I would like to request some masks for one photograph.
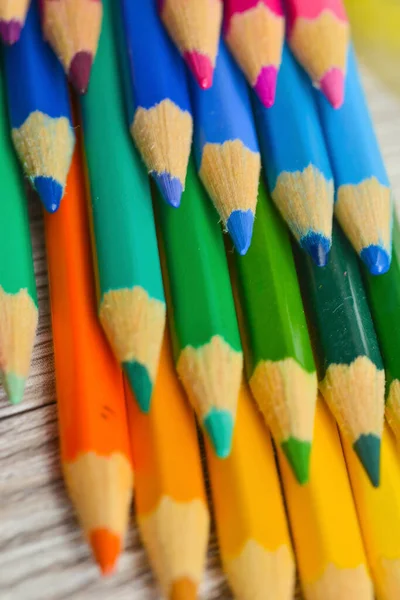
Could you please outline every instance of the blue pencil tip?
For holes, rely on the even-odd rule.
[[[207,432],[217,456],[222,459],[228,457],[231,451],[233,434],[233,419],[231,414],[228,410],[212,409],[205,418],[203,422],[204,427]]]
[[[138,404],[142,412],[148,413],[150,409],[152,395],[153,389],[153,385],[146,367],[136,361],[129,362],[127,361],[122,364],[123,368],[135,397]]]
[[[325,236],[319,233],[311,232],[307,234],[307,235],[300,239],[300,245],[311,257],[314,263],[319,267],[323,267],[327,265],[328,261],[329,254],[331,247],[331,240]]]
[[[370,245],[361,251],[360,256],[362,260],[365,264],[372,275],[378,275],[386,273],[389,269],[391,260],[389,255],[382,247],[374,245]]]
[[[152,175],[164,200],[171,206],[175,208],[179,207],[183,190],[182,184],[178,178],[172,176],[168,173],[158,173],[152,172]]]
[[[227,229],[231,237],[237,252],[241,255],[245,255],[250,247],[252,237],[254,221],[254,214],[250,209],[246,211],[238,210],[233,211],[226,222]]]
[[[53,213],[57,211],[60,205],[61,200],[63,196],[63,188],[57,181],[50,177],[37,176],[34,180],[33,184],[45,208],[49,213]]]

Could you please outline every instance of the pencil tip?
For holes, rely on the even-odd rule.
[[[60,205],[61,200],[63,196],[63,188],[56,180],[51,177],[38,176],[34,178],[34,186],[46,210],[50,213],[56,212]]]
[[[329,254],[331,247],[331,240],[325,236],[319,233],[311,232],[307,234],[307,235],[300,239],[300,245],[310,256],[315,264],[319,267],[323,267],[327,265],[328,261]]]
[[[175,208],[179,207],[180,205],[183,188],[182,184],[178,178],[171,176],[168,172],[160,173],[152,172],[152,177],[153,177],[164,200],[171,206]]]
[[[181,577],[173,582],[169,596],[169,600],[196,600],[197,596],[197,584],[193,580],[188,577]]]
[[[20,403],[23,398],[25,387],[26,379],[15,374],[10,372],[11,373],[3,373],[1,377],[2,382],[8,399],[10,403],[14,405]]]
[[[389,269],[391,261],[389,254],[384,249],[379,246],[374,245],[370,245],[362,250],[360,254],[361,259],[365,264],[372,275],[380,275],[386,273]]]
[[[335,110],[342,106],[344,100],[345,82],[345,76],[342,70],[337,68],[333,68],[326,72],[320,81],[320,88],[322,92],[326,97]]]
[[[93,60],[93,55],[89,52],[85,51],[81,51],[76,53],[70,64],[68,76],[75,90],[80,94],[85,94],[88,87]]]
[[[19,40],[21,34],[22,28],[22,24],[18,21],[13,19],[8,21],[4,20],[0,20],[0,35],[5,45],[11,45],[15,43]]]
[[[381,441],[375,434],[366,434],[360,436],[357,441],[353,444],[353,448],[360,460],[371,482],[374,487],[379,487],[380,477],[380,457]]]
[[[233,211],[226,222],[227,229],[231,237],[237,252],[241,255],[245,255],[250,247],[252,237],[254,221],[254,214],[250,209],[246,211],[238,210]]]
[[[203,422],[204,427],[208,434],[216,454],[220,458],[224,458],[228,457],[231,451],[233,432],[233,419],[231,413],[226,410],[222,410],[213,408],[206,416]]]
[[[281,445],[282,450],[292,468],[298,483],[302,485],[306,484],[309,478],[310,459],[311,451],[311,443],[291,437],[284,441]]]
[[[101,571],[104,576],[112,574],[114,572],[119,554],[121,550],[121,541],[120,536],[104,528],[100,528],[92,531],[90,535],[90,544],[96,561],[99,566]]]
[[[184,52],[184,58],[199,85],[203,90],[207,90],[212,86],[214,69],[211,61],[209,57],[197,51]]]
[[[142,412],[148,413],[150,409],[153,387],[147,368],[143,365],[136,361],[127,361],[123,363],[123,368],[127,376],[131,388],[134,394],[134,396]]]
[[[275,101],[275,97],[278,71],[276,67],[272,66],[263,67],[258,75],[257,80],[254,86],[255,91],[263,105],[267,108],[271,108]]]

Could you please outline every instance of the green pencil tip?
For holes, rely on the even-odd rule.
[[[231,451],[234,425],[232,416],[230,412],[225,410],[212,409],[205,418],[203,422],[204,427],[208,434],[218,458],[224,458],[228,457]]]
[[[150,409],[151,400],[153,389],[153,385],[146,367],[137,361],[133,361],[131,362],[124,362],[122,366],[127,376],[131,388],[142,412],[148,413]]]
[[[360,460],[371,482],[374,487],[379,487],[380,479],[380,460],[381,440],[376,435],[370,434],[365,435],[361,435],[353,445],[353,448]]]
[[[15,405],[21,402],[23,398],[25,387],[26,379],[12,373],[7,374],[3,373],[1,379],[4,388],[7,395],[8,399],[11,404]]]
[[[284,441],[281,445],[282,450],[292,468],[298,483],[302,485],[307,483],[309,478],[310,459],[311,451],[311,443],[296,439],[296,438],[291,437]]]

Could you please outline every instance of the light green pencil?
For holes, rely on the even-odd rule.
[[[104,16],[97,56],[93,68],[88,93],[81,97],[84,141],[88,166],[91,192],[91,213],[99,289],[99,317],[108,339],[118,360],[124,368],[140,408],[146,412],[150,409],[151,397],[157,371],[165,323],[165,304],[149,182],[143,164],[132,143],[127,125],[116,36],[114,30],[114,12],[118,9],[115,0],[105,0],[103,4]]]

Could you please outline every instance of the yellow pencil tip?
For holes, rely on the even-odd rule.
[[[173,582],[169,596],[169,600],[196,600],[197,596],[197,584],[187,577],[183,577],[178,579]]]
[[[91,532],[90,539],[90,543],[96,561],[100,568],[102,575],[106,576],[111,574],[114,572],[121,549],[121,540],[120,536],[113,533],[106,529],[99,528]]]

